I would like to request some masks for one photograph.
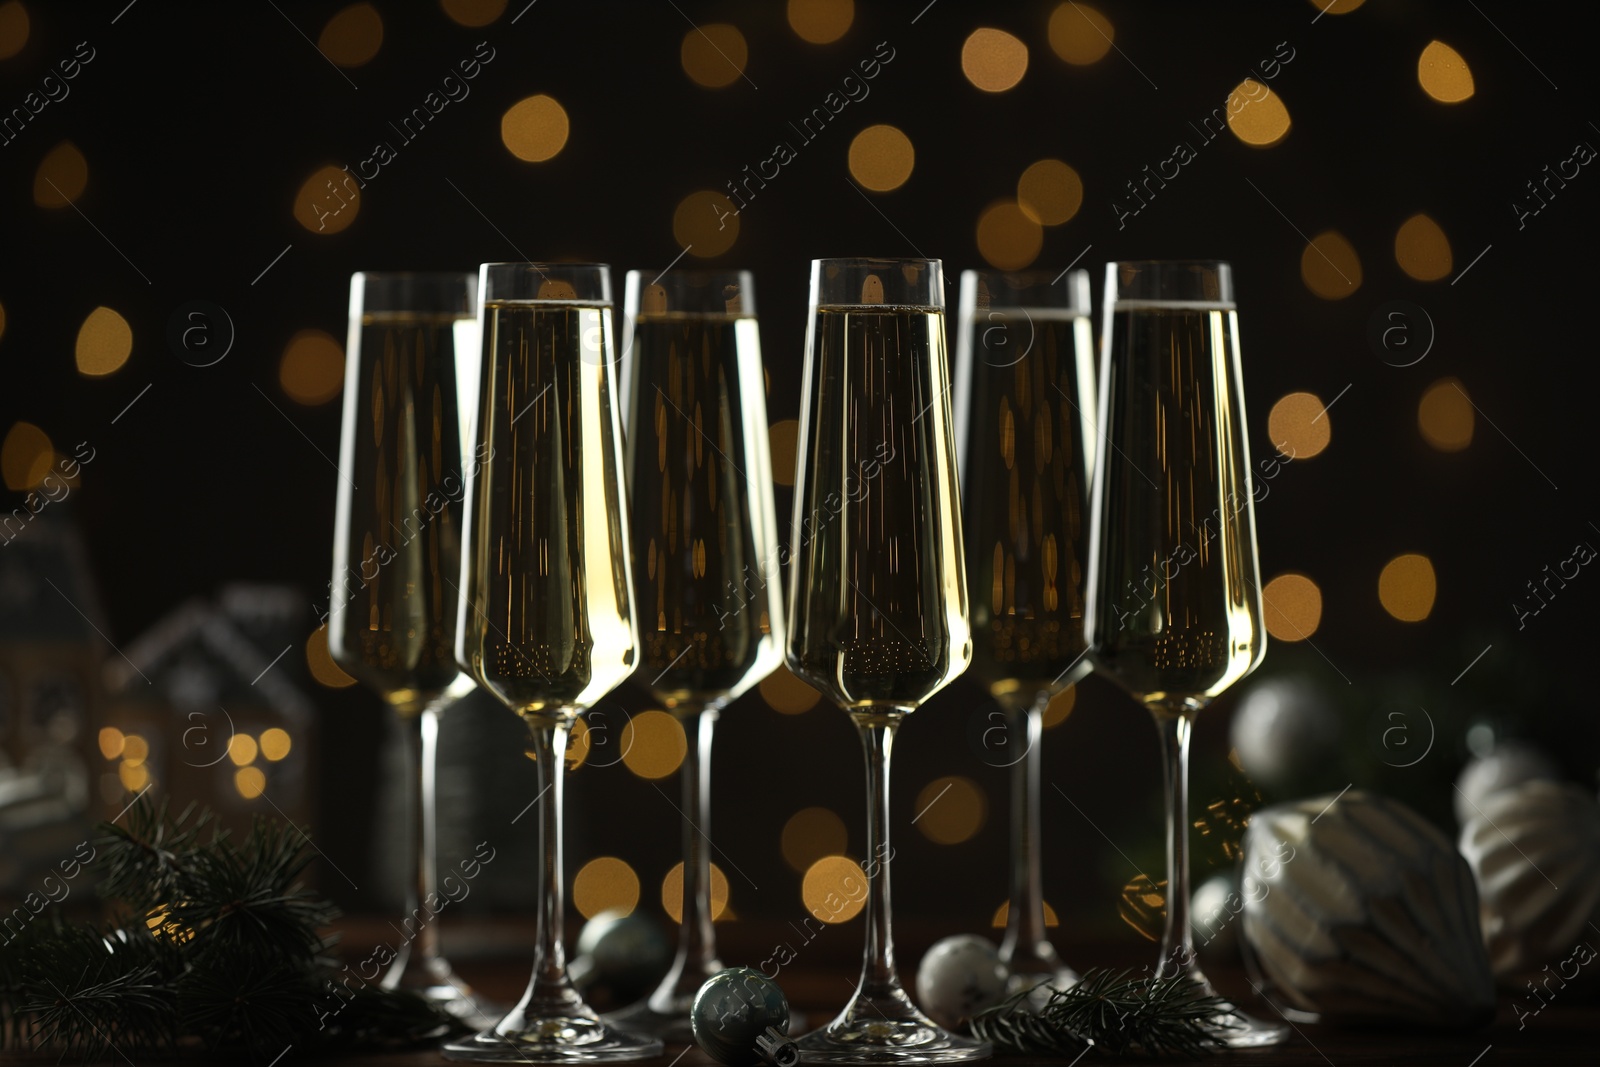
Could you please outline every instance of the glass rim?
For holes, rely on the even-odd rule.
[[[835,257],[813,258],[811,262],[813,268],[831,265],[869,265],[891,267],[910,265],[919,265],[929,267],[939,266],[942,274],[942,260],[937,258],[916,256],[917,257]]]
[[[753,279],[753,270],[738,268],[727,268],[723,269],[696,267],[670,267],[660,271],[652,271],[640,269],[630,269],[625,272],[627,279],[650,277],[649,284],[653,284],[661,279],[670,277],[703,279],[707,281],[724,277],[735,277]]]
[[[1165,259],[1147,258],[1143,259],[1108,261],[1107,268],[1128,267],[1227,267],[1231,269],[1231,260],[1208,258],[1187,258]]]
[[[566,262],[556,261],[489,261],[478,264],[478,270],[495,269],[534,268],[542,273],[547,270],[568,271],[589,269],[610,271],[611,265],[603,262],[583,261]]]
[[[976,308],[976,288],[979,282],[990,283],[995,280],[1014,279],[1021,283],[1021,287],[1035,287],[1047,291],[1057,291],[1062,299],[1054,303],[998,303],[994,302],[995,286],[988,283],[988,308],[1054,310],[1069,312],[1073,317],[1092,318],[1091,277],[1087,268],[1069,268],[1055,272],[1033,269],[1008,271],[991,268],[971,268],[962,270],[959,277],[961,306],[965,309],[970,296]]]

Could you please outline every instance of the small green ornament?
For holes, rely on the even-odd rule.
[[[696,1041],[703,1050],[719,1063],[734,1067],[764,1061],[777,1067],[792,1067],[799,1062],[798,1049],[787,1036],[790,1015],[787,1000],[777,984],[757,970],[746,968],[730,968],[717,973],[705,982],[696,994],[691,1013],[691,1026]]]

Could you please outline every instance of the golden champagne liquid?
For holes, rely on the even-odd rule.
[[[625,529],[626,511],[620,488],[621,439],[614,405],[610,307],[550,301],[484,303],[484,356],[477,427],[481,458],[469,513],[459,655],[477,682],[522,715],[590,706],[633,671],[635,651]]]
[[[362,317],[357,349],[348,354],[355,370],[346,383],[345,414],[329,624],[329,648],[335,663],[402,711],[416,711],[445,692],[459,677],[454,651],[463,492],[462,435],[458,413],[457,339],[476,337],[473,320],[447,314],[379,313]]]
[[[963,569],[943,314],[929,309],[871,306],[818,308],[804,388],[800,470],[796,483],[788,663],[794,672],[850,710],[911,710],[966,669],[972,654]]]
[[[1265,651],[1243,414],[1237,367],[1237,317],[1231,307],[1120,304],[1114,309],[1110,346],[1100,387],[1103,397],[1096,541],[1099,567],[1088,630],[1098,668],[1146,704],[1170,708],[1202,706],[1252,670]]]
[[[639,316],[635,322],[627,445],[634,576],[641,637],[640,678],[668,708],[689,710],[732,701],[781,663],[781,602],[762,368],[756,319],[746,316],[662,313]]]
[[[1085,657],[1083,583],[1087,557],[1087,497],[1092,471],[1094,400],[1090,320],[1058,309],[994,309],[976,312],[970,324],[970,353],[962,449],[962,507],[974,648],[971,673],[1002,703],[1029,705],[1042,693],[1064,688],[1090,669]],[[986,342],[1003,335],[1004,345]]]

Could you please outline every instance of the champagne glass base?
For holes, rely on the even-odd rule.
[[[652,1004],[653,997],[603,1015],[602,1021],[621,1030],[637,1034],[656,1037],[670,1043],[694,1044],[691,1018],[694,995],[690,994],[675,998],[670,1011],[661,1011]],[[785,1033],[792,1034],[798,1033],[805,1028],[804,1017],[792,1010]]]
[[[1235,1015],[1218,1015],[1210,1020],[1213,1031],[1226,1048],[1252,1048],[1274,1046],[1285,1042],[1289,1035],[1289,1027],[1282,1023],[1276,1023],[1252,1017],[1231,1004]]]
[[[856,997],[832,1023],[797,1040],[803,1064],[921,1064],[969,1062],[989,1059],[993,1053],[990,1044],[947,1032],[916,1009],[898,989],[892,995],[877,997]]]
[[[557,1016],[526,1019],[514,1013],[496,1027],[443,1045],[441,1051],[447,1059],[473,1062],[594,1063],[636,1061],[660,1055],[664,1047],[661,1039],[620,1030],[590,1016]]]

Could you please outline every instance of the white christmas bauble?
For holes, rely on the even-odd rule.
[[[1485,756],[1472,760],[1464,767],[1457,780],[1454,807],[1458,824],[1465,826],[1492,793],[1532,780],[1557,780],[1560,776],[1553,762],[1542,752],[1530,745],[1514,741],[1501,743]]]
[[[975,935],[955,935],[936,942],[921,959],[916,978],[917,999],[923,1011],[936,1022],[947,1028],[954,1028],[964,1019],[1000,1002],[1006,994],[1006,974],[995,943]]]
[[[1238,947],[1237,936],[1239,914],[1242,909],[1242,901],[1233,877],[1228,874],[1219,874],[1203,882],[1192,894],[1190,924],[1195,947],[1201,953],[1214,954],[1221,958],[1235,955]]]
[[[1433,825],[1397,801],[1351,789],[1340,796],[1324,796],[1256,811],[1246,835],[1242,883],[1243,936],[1257,963],[1289,1005],[1332,1021],[1361,1022],[1401,1020],[1438,1025],[1475,1025],[1493,1015],[1494,987],[1478,926],[1478,901],[1470,870],[1447,838]]]
[[[1330,700],[1314,683],[1299,677],[1289,676],[1265,679],[1252,685],[1241,698],[1230,725],[1230,740],[1246,776],[1275,793],[1292,795],[1306,774],[1325,762],[1339,744],[1340,720]]]
[[[1481,906],[1482,931],[1494,975],[1508,982],[1531,974],[1571,953],[1578,941],[1599,941],[1589,924],[1600,926],[1600,806],[1584,788],[1571,784],[1536,779],[1497,791],[1481,801],[1460,832],[1459,846],[1477,881]]]

